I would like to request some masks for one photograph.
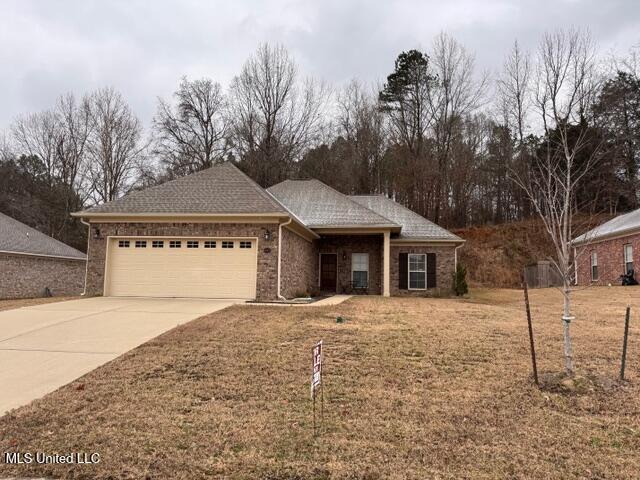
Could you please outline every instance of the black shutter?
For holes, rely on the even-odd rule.
[[[427,288],[434,288],[437,286],[436,271],[436,253],[427,253],[427,273],[426,284]]]
[[[408,253],[400,253],[398,261],[399,263],[399,289],[404,290],[408,289]]]

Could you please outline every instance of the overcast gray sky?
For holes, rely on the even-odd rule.
[[[208,76],[226,85],[259,43],[266,41],[283,43],[295,57],[302,71],[337,86],[355,76],[366,82],[382,81],[392,69],[394,59],[400,51],[415,48],[427,49],[435,35],[444,29],[476,53],[479,68],[498,71],[506,52],[517,37],[525,48],[533,48],[542,32],[558,27],[589,27],[604,54],[615,50],[624,54],[631,46],[640,44],[640,0],[412,0],[390,1],[309,0],[195,1],[70,0],[58,1],[0,0],[0,131],[8,126],[16,115],[50,107],[58,95],[71,91],[77,94],[108,85],[120,90],[147,126],[154,112],[157,96],[170,96],[182,75],[193,77]]]

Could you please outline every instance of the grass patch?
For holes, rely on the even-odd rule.
[[[627,382],[608,388],[580,388],[570,392],[537,388],[531,383],[527,331],[520,292],[512,290],[473,291],[468,300],[360,297],[332,307],[235,307],[212,314],[174,329],[51,394],[0,419],[0,451],[100,452],[102,461],[94,466],[44,465],[13,466],[0,463],[0,476],[91,478],[376,479],[479,478],[634,478],[640,470],[640,374],[640,330],[636,311],[632,311]],[[576,294],[574,332],[576,365],[586,378],[616,378],[625,305],[640,292],[640,288],[594,288]],[[541,376],[554,376],[562,367],[560,296],[554,289],[530,292]],[[313,439],[309,390],[311,346],[321,338],[325,343],[325,425],[321,437]],[[337,325],[337,315],[347,319]]]

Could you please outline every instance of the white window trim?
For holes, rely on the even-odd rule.
[[[590,274],[592,282],[593,281],[598,281],[599,279],[599,271],[596,273],[598,273],[596,277],[594,277],[593,273],[593,269],[594,267],[598,268],[598,261],[597,252],[593,251],[590,258],[591,264]]]
[[[367,253],[352,253],[351,256],[351,284],[353,285],[354,284],[354,280],[353,275],[355,271],[366,271],[364,270],[355,270],[354,267],[354,255],[364,255],[366,258],[366,265],[367,281],[365,286],[363,287],[357,287],[360,288],[369,288],[370,270],[370,261],[369,254]]]
[[[422,291],[427,290],[427,261],[426,254],[415,254],[409,253],[407,256],[407,284],[408,290],[413,290]],[[411,288],[411,256],[419,256],[424,257],[425,270],[424,271],[424,280],[425,288]],[[418,273],[421,271],[416,271],[413,273]]]
[[[628,273],[627,266],[630,262],[631,263],[633,267],[631,268],[635,270],[635,267],[633,266],[633,248],[632,244],[625,244],[623,248],[624,266],[624,271],[625,275]],[[629,258],[627,256],[627,252],[629,249],[630,253]]]

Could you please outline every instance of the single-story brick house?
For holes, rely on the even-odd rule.
[[[393,201],[381,196],[347,196],[316,180],[286,181],[264,190],[231,163],[227,162],[188,176],[132,193],[114,201],[74,214],[90,224],[86,295],[239,298],[265,300],[286,299],[317,292],[336,293],[344,292],[389,295],[428,295],[440,290],[450,291],[456,260],[456,251],[463,240]]]
[[[604,285],[620,283],[620,276],[634,269],[636,274],[636,280],[640,279],[634,266],[634,256],[640,252],[640,209],[618,216],[576,238],[573,242],[576,269],[575,276],[575,284],[580,285],[600,284]]]
[[[83,292],[86,267],[86,255],[79,251],[32,228],[0,212],[0,299],[41,297],[47,293],[57,296],[78,295]]]

